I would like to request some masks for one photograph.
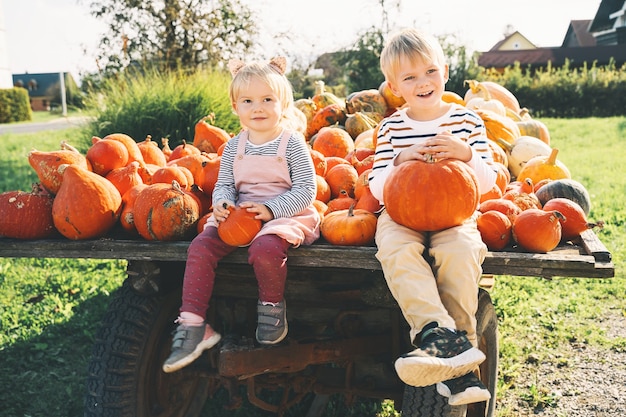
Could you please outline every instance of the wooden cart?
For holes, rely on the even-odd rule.
[[[189,241],[157,242],[111,238],[82,241],[62,239],[27,241],[0,238],[0,257],[128,259],[127,279],[113,296],[96,338],[88,370],[85,416],[184,417],[198,416],[207,401],[218,401],[216,396],[228,392],[227,400],[220,400],[228,408],[240,408],[244,394],[253,405],[281,416],[296,404],[306,403],[307,417],[319,416],[330,395],[340,393],[350,400],[357,398],[393,399],[396,407],[406,417],[494,416],[495,400],[466,407],[450,407],[432,386],[423,388],[405,387],[396,375],[393,364],[398,355],[410,350],[407,324],[388,290],[373,247],[332,246],[321,242],[290,251],[286,293],[290,331],[286,340],[277,346],[263,347],[255,343],[257,285],[244,249],[239,249],[221,261],[209,315],[211,322],[224,337],[221,343],[183,370],[170,374],[161,372],[161,365],[168,355],[179,306],[183,271]],[[490,286],[494,275],[609,278],[615,276],[611,255],[593,232],[588,229],[576,243],[564,244],[547,254],[533,254],[520,251],[490,252],[483,265],[485,288]],[[496,399],[498,356],[497,318],[488,291],[480,288],[477,318],[479,347],[488,357],[480,368],[480,377]]]

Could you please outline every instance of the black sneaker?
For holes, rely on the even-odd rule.
[[[455,331],[440,327],[435,327],[424,331],[419,348],[401,356],[395,363],[395,368],[400,379],[408,385],[419,387],[427,386],[462,376],[473,370],[478,365],[485,360],[485,355],[478,349],[473,347],[467,338],[465,331]]]
[[[448,398],[448,403],[453,406],[473,403],[486,401],[491,398],[490,392],[473,372],[471,372],[463,376],[436,384],[437,392],[441,395]]]
[[[271,345],[281,342],[286,336],[288,332],[288,326],[286,316],[286,306],[284,300],[278,303],[261,302],[259,299],[257,306],[258,322],[256,332],[256,338],[259,343]]]

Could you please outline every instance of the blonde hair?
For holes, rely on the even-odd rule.
[[[298,112],[303,113],[295,107],[294,102],[293,90],[291,84],[284,74],[284,68],[274,65],[271,60],[269,63],[259,62],[242,63],[235,71],[230,70],[233,74],[233,79],[230,85],[229,92],[231,103],[235,103],[242,93],[244,94],[253,78],[257,78],[266,83],[277,96],[280,102],[282,110],[282,116],[279,123],[284,128],[302,133],[306,130],[306,118],[302,113],[301,117]]]
[[[436,38],[412,28],[402,30],[391,37],[387,42],[381,53],[380,60],[380,67],[386,79],[395,82],[394,75],[399,67],[401,58],[406,58],[412,62],[418,59],[422,59],[425,63],[433,63],[444,66],[445,62],[445,56],[442,47]]]

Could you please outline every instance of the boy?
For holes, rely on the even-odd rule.
[[[438,393],[447,397],[450,405],[457,405],[489,400],[490,393],[472,371],[486,358],[476,346],[476,320],[478,281],[482,273],[482,265],[487,249],[477,229],[475,215],[460,226],[434,232],[418,232],[396,224],[384,210],[379,217],[376,236],[377,257],[381,263],[387,283],[410,327],[410,339],[417,348],[397,359],[395,365],[398,375],[405,383],[415,386],[437,385]],[[449,73],[442,48],[435,39],[413,29],[406,29],[392,37],[381,52],[381,69],[393,93],[405,99],[406,105],[382,122],[377,134],[376,156],[369,182],[371,192],[383,205],[383,186],[391,171],[405,161],[450,158],[465,162],[473,169],[478,179],[481,195],[495,184],[496,172],[490,165],[493,161],[488,145],[483,122],[474,112],[460,105],[443,102],[442,97]]]

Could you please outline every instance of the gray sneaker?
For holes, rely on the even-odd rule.
[[[200,326],[189,326],[184,324],[180,324],[174,333],[171,353],[164,363],[162,368],[164,372],[169,373],[176,371],[188,365],[200,356],[204,350],[208,350],[217,344],[221,340],[221,335],[213,330],[208,324]]]
[[[256,338],[259,343],[271,345],[281,342],[286,336],[288,332],[288,325],[286,317],[286,305],[284,300],[276,304],[267,302],[262,302],[259,300],[257,305],[258,319],[258,323],[256,331]]]

